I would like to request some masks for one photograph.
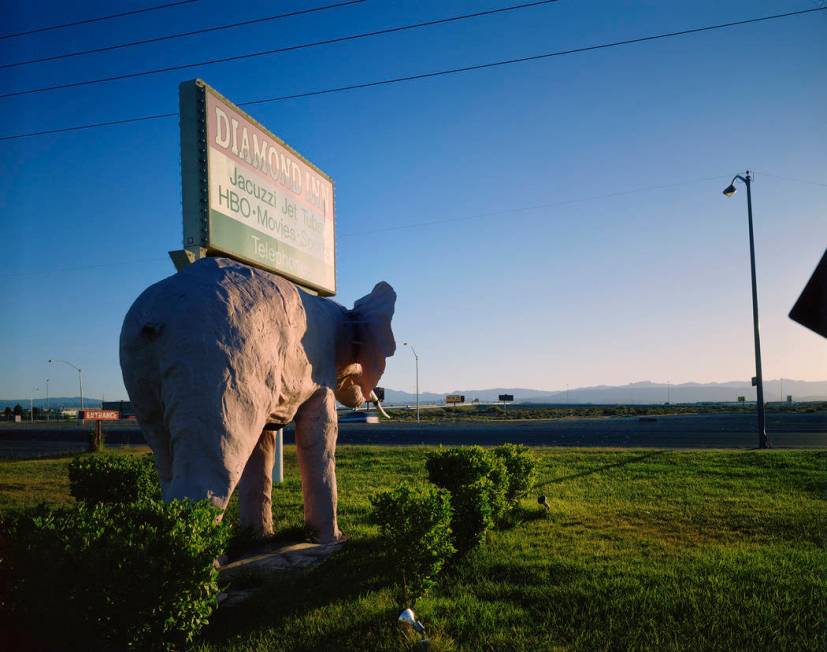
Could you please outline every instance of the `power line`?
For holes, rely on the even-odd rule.
[[[50,31],[82,25],[100,22],[116,18],[140,14],[196,2],[200,0],[180,0],[178,1],[114,14],[57,25],[45,27],[4,35],[0,35],[1,40]]]
[[[798,183],[823,187],[827,187],[827,183],[813,181],[795,178],[794,177],[784,176],[779,175],[762,170],[758,170],[759,174],[760,174],[775,178],[780,180],[791,181]]]
[[[114,126],[145,121],[149,121],[179,116],[177,112],[156,114],[110,121],[93,123],[85,125],[32,132],[22,134],[0,137],[0,141],[4,141],[46,135],[71,132],[101,127]]]
[[[407,224],[391,227],[369,230],[360,230],[338,235],[337,238],[358,236],[455,222],[467,221],[552,207],[599,200],[640,193],[673,188],[703,182],[721,180],[731,178],[727,175],[719,175],[686,180],[669,184],[640,187],[627,190],[538,204],[529,206],[505,208],[500,210],[458,217]],[[169,261],[169,258],[157,257],[105,263],[97,263],[59,268],[43,271],[26,272],[4,275],[0,274],[0,278],[13,279],[67,272],[82,271],[101,268],[157,262]]]
[[[109,267],[114,267],[147,263],[154,262],[170,261],[169,257],[156,257],[152,258],[148,258],[104,263],[100,263],[76,266],[62,267],[49,270],[2,275],[0,278],[13,279],[36,276],[51,275],[58,273],[84,271]]]
[[[362,3],[367,0],[348,0],[348,1],[311,8],[228,24],[210,27],[123,43],[35,59],[4,64],[0,64],[0,69],[4,69],[45,62],[68,59],[69,58],[127,48],[213,32],[220,31],[261,23],[274,21],[289,17],[319,12],[331,9]]]
[[[584,47],[558,51],[525,57],[432,72],[356,84],[269,98],[239,102],[238,106],[249,106],[368,88],[419,80],[491,68],[616,47],[717,30],[815,12],[827,10],[827,7],[786,13],[678,31]],[[102,122],[10,135],[0,136],[0,141],[4,141],[85,130],[101,127],[120,125],[174,117],[178,116],[178,112],[171,112]]]
[[[649,192],[677,187],[696,183],[726,179],[726,174],[708,177],[692,179],[673,183],[654,186],[641,187],[623,191],[619,191],[538,204],[520,207],[514,207],[463,216],[418,222],[367,230],[362,229],[352,232],[341,234],[337,237],[350,237],[430,226],[483,219],[503,215],[536,210],[618,197],[645,192]]]
[[[86,86],[188,69],[261,57],[356,40],[443,24],[550,4],[560,0],[539,0],[532,2],[495,9],[417,23],[401,26],[307,43],[250,53],[140,71],[89,80],[74,82],[0,94],[0,98],[16,97],[52,91]]]

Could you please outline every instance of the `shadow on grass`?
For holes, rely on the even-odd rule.
[[[525,523],[533,521],[546,519],[548,512],[543,508],[527,508],[521,504],[519,504],[506,513],[498,524],[496,530],[510,530]]]
[[[577,473],[551,479],[545,482],[536,484],[535,487],[540,488],[553,484],[588,476],[600,473],[610,469],[622,467],[631,464],[639,462],[670,452],[669,450],[665,449],[651,452],[635,457],[623,460],[619,462],[608,464]]]

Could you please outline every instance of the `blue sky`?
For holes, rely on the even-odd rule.
[[[753,191],[765,378],[825,379],[827,359],[825,340],[787,319],[788,312],[827,244],[827,17],[825,12],[695,35],[438,78],[251,107],[251,114],[335,178],[337,209],[338,302],[349,305],[384,278],[399,294],[394,326],[398,341],[412,341],[420,355],[421,388],[432,391],[499,386],[558,388],[649,380],[678,382],[747,379],[754,374],[745,191],[728,200],[720,194],[734,173],[757,170]],[[178,120],[168,119],[0,143],[0,218],[5,247],[0,272],[0,397],[25,397],[49,375],[51,395],[75,393],[76,375],[67,367],[48,369],[48,358],[65,358],[84,368],[87,395],[124,398],[116,345],[123,315],[142,289],[174,271],[165,253],[181,246]],[[176,111],[178,82],[200,76],[237,102],[457,67],[820,6],[814,1],[607,2],[563,0],[554,4],[419,30],[284,54],[72,89],[0,99],[0,135]],[[210,35],[0,71],[2,93],[271,48],[504,6],[508,1],[414,2],[372,0],[353,6]],[[263,16],[312,5],[298,2],[202,2],[76,28],[0,40],[0,62],[11,62]],[[63,3],[42,1],[4,10],[3,34],[114,12],[109,2]],[[401,345],[382,382],[387,387],[413,390],[413,357]],[[154,3],[118,2],[118,11]]]

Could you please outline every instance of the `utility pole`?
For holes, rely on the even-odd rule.
[[[79,375],[79,382],[80,404],[81,412],[84,408],[83,387],[82,373],[82,369],[73,364],[69,362],[64,360],[54,359],[50,359],[49,362],[50,364],[54,362],[60,362],[67,365],[71,367],[77,371]]]
[[[39,391],[39,387],[33,387],[30,393],[30,423],[33,423],[33,398],[35,391]]]
[[[764,449],[769,447],[769,440],[766,432],[762,369],[760,343],[757,289],[754,240],[751,193],[751,184],[752,178],[748,170],[746,176],[736,175],[728,187],[722,193],[727,197],[731,197],[737,192],[733,182],[739,180],[746,185],[747,193],[748,223],[750,254],[751,284],[752,294],[753,322],[755,358],[756,375],[753,379],[753,384],[756,388],[757,418],[757,426],[759,438],[759,448]]]
[[[413,345],[409,345],[407,342],[403,342],[403,346],[409,346],[415,358],[415,367],[416,399],[416,420],[418,424],[420,421],[419,392],[418,360],[418,356]]]

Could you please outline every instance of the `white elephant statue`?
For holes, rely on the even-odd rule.
[[[276,429],[295,420],[297,458],[300,467],[305,521],[321,543],[338,540],[335,448],[338,430],[335,400],[352,408],[361,405],[371,395],[385,369],[385,358],[394,354],[396,344],[390,327],[397,294],[383,281],[349,310],[331,300],[309,294],[283,278],[225,258],[201,258],[178,273],[147,288],[126,314],[120,338],[120,359],[124,382],[146,440],[154,452],[165,500],[208,498],[223,511],[238,484],[241,525],[263,534],[272,532],[271,493]]]

